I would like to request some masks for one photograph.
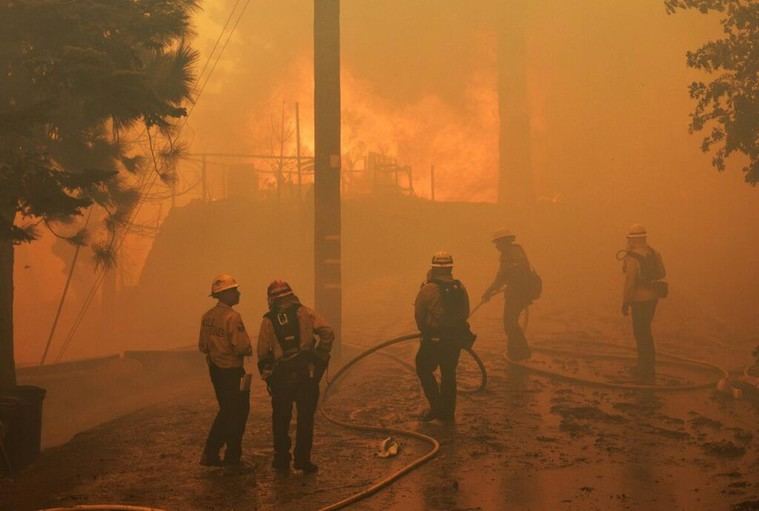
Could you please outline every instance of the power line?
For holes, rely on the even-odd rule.
[[[67,295],[69,288],[76,266],[82,245],[81,243],[77,243],[73,257],[70,264],[70,268],[59,303],[51,328],[40,363],[40,366],[44,365],[50,347],[56,330]],[[84,229],[86,229],[90,221],[92,214],[92,209],[90,209],[85,222]]]
[[[198,75],[195,87],[193,87],[193,92],[197,91],[197,86],[201,79],[205,73],[211,60],[215,53],[222,38],[228,27],[231,20],[236,9],[239,4],[240,0],[236,0],[227,18],[225,23],[205,61],[204,65],[202,69]]]
[[[62,345],[56,358],[56,362],[60,361],[71,343],[88,310],[93,299],[104,279],[107,269],[101,269],[94,282],[79,312]],[[176,138],[178,139],[183,129],[187,124],[196,104],[202,95],[221,57],[225,51],[251,0],[246,0],[221,49],[216,56],[214,63],[208,72],[203,83],[194,100],[183,122],[177,132]],[[154,185],[157,177],[156,173],[151,173],[149,178],[144,178],[144,185],[140,191],[140,198],[127,223],[133,223],[142,205],[145,201],[144,198]],[[119,251],[128,233],[126,228],[120,238],[118,246],[115,246],[116,235],[111,239],[110,247],[115,253]],[[240,0],[236,1],[212,51],[216,49]],[[204,70],[210,61],[211,55],[209,54]]]
[[[180,128],[180,132],[188,122],[191,114],[193,111],[211,78],[221,57],[225,51],[232,37],[250,2],[250,0],[246,0],[234,24],[229,32],[225,41],[213,64],[194,101],[189,110],[184,122]]]

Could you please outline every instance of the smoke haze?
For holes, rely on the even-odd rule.
[[[410,205],[397,198],[346,207],[346,337],[362,330],[375,339],[381,327],[360,316],[369,310],[386,325],[402,319],[410,327],[410,305],[432,250],[448,247],[458,259],[457,272],[477,298],[495,270],[496,256],[488,242],[491,229],[513,226],[546,281],[547,295],[541,306],[543,315],[573,314],[579,329],[598,330],[618,316],[619,269],[614,257],[629,223],[642,222],[650,229],[652,244],[664,254],[674,292],[665,314],[676,326],[661,326],[672,339],[708,328],[716,335],[745,339],[758,331],[754,304],[759,300],[759,246],[750,221],[759,213],[756,190],[744,184],[736,165],[719,175],[700,149],[700,135],[689,135],[687,127],[693,104],[686,91],[690,81],[703,78],[685,66],[685,52],[720,34],[717,17],[688,13],[667,16],[661,1],[615,2],[584,0],[573,2],[530,2],[525,18],[514,20],[500,2],[482,2],[473,7],[450,1],[353,0],[342,4],[343,149],[346,163],[359,171],[371,151],[412,167],[414,192],[421,200]],[[142,209],[137,223],[160,227],[154,246],[152,237],[131,236],[125,244],[116,285],[125,297],[118,312],[133,328],[115,332],[98,315],[98,299],[64,358],[112,353],[129,346],[180,346],[194,343],[199,312],[209,306],[205,287],[217,271],[237,272],[246,291],[240,309],[252,324],[264,309],[262,284],[276,277],[293,278],[307,300],[311,300],[310,208],[287,197],[278,209],[258,214],[255,206],[201,208],[198,157],[180,164],[178,208],[171,212],[169,200],[150,202]],[[295,155],[294,108],[299,103],[303,155],[313,155],[312,3],[283,0],[250,3],[193,111],[183,135],[191,153],[281,154]],[[496,207],[499,157],[498,33],[504,20],[524,34],[531,170],[538,205],[530,215]],[[28,364],[39,360],[74,249],[48,238],[16,250],[16,348],[18,361]],[[198,16],[196,45],[205,61],[235,2],[205,1]],[[94,280],[94,266],[85,263],[78,270],[52,349],[59,349]],[[208,157],[209,196],[220,201],[230,192],[230,176],[252,164]],[[264,218],[299,217],[281,245],[293,254],[283,259],[271,244],[280,231],[248,215]],[[354,205],[367,197],[357,177],[345,184],[345,198]],[[273,196],[274,177],[261,171],[258,179],[259,199]],[[434,164],[436,199],[448,205],[437,210],[430,205],[430,169]],[[535,314],[535,335],[552,332]],[[275,162],[255,162],[258,170],[271,171]],[[158,185],[153,193],[169,193]]]

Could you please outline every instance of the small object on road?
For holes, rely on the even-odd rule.
[[[383,458],[387,458],[396,456],[399,452],[400,448],[400,445],[397,440],[392,437],[386,437],[381,443],[379,452],[377,454],[378,457]]]
[[[743,399],[743,390],[733,385],[729,378],[722,378],[717,384],[717,390],[732,397],[734,399]]]
[[[722,378],[717,384],[717,389],[721,392],[731,392],[731,386],[728,378]]]

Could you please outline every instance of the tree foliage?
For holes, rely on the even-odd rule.
[[[73,217],[95,201],[107,211],[105,226],[112,236],[137,201],[137,194],[118,173],[138,172],[146,162],[155,163],[153,171],[164,172],[153,158],[144,159],[125,138],[126,133],[155,131],[174,148],[172,138],[175,122],[186,114],[182,103],[190,99],[192,68],[198,54],[184,41],[190,33],[190,17],[196,6],[195,0],[9,0],[3,3],[0,18],[0,69],[4,77],[0,84],[0,238],[11,238],[14,242],[31,241],[35,236],[34,225]],[[27,221],[23,227],[13,223],[18,217]],[[71,241],[82,242],[80,233]]]
[[[669,14],[681,9],[696,9],[703,13],[718,12],[722,14],[721,24],[724,32],[724,38],[708,42],[698,49],[687,53],[687,62],[690,67],[715,75],[714,80],[709,83],[695,82],[690,85],[690,95],[697,103],[691,117],[690,128],[692,132],[708,131],[701,148],[706,152],[714,149],[713,164],[720,172],[725,169],[727,158],[735,153],[743,154],[749,159],[743,170],[746,181],[755,185],[759,180],[759,2],[752,0],[664,0]]]

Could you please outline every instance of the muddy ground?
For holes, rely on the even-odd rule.
[[[547,379],[508,365],[500,355],[503,343],[494,327],[477,341],[490,375],[487,390],[479,394],[461,393],[455,425],[421,424],[415,418],[422,408],[415,376],[391,358],[377,356],[360,365],[342,381],[328,402],[329,412],[355,422],[399,426],[433,435],[442,445],[439,456],[382,492],[357,505],[354,509],[379,510],[627,509],[634,510],[686,509],[737,510],[759,509],[759,410],[749,399],[733,400],[709,390],[678,393],[600,389]],[[430,447],[419,441],[401,437],[401,455],[386,461],[375,456],[382,436],[338,428],[319,416],[314,457],[320,468],[319,474],[278,476],[269,467],[271,456],[268,398],[261,384],[254,386],[251,413],[245,438],[245,456],[250,465],[241,469],[207,468],[197,465],[202,444],[216,408],[211,389],[200,365],[167,374],[148,406],[76,435],[68,443],[45,450],[39,462],[13,479],[4,479],[0,491],[0,509],[20,511],[75,504],[118,503],[152,506],[167,510],[314,510],[352,494],[423,454]],[[461,368],[461,388],[477,385],[476,366],[464,357]],[[412,361],[413,344],[394,350],[395,355]],[[142,370],[154,375],[156,370],[145,365]],[[121,399],[115,394],[108,396],[111,403]],[[346,357],[357,351],[346,347]]]

